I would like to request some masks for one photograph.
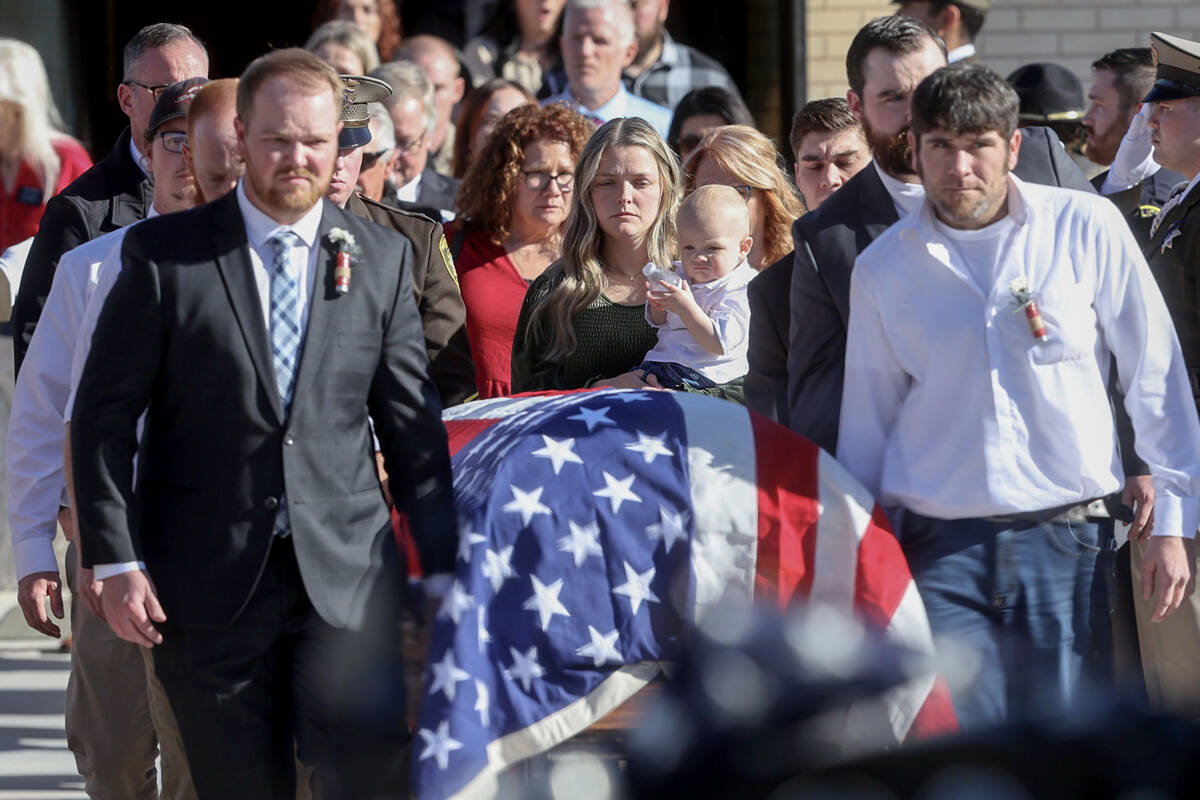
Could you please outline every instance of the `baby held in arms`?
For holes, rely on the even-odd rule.
[[[742,379],[747,372],[749,309],[746,286],[757,273],[746,261],[752,245],[746,200],[733,188],[720,185],[700,186],[684,200],[677,215],[677,232],[685,281],[648,265],[646,318],[658,331],[658,342],[636,369],[644,381],[673,389],[707,389]]]

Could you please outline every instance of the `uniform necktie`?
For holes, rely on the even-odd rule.
[[[269,329],[278,394],[285,419],[289,414],[301,341],[299,302],[300,283],[297,270],[295,274],[288,268],[300,242],[299,237],[291,231],[280,231],[268,239],[274,250],[274,257],[270,267],[270,302]],[[285,495],[281,493],[273,533],[284,538],[290,534],[290,524]]]

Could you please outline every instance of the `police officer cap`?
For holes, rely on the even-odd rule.
[[[170,85],[161,92],[150,114],[144,136],[149,139],[160,126],[171,120],[186,116],[192,101],[200,89],[209,83],[209,79],[202,77],[194,77]]]
[[[384,81],[367,76],[353,75],[339,75],[344,87],[340,113],[340,119],[343,125],[338,142],[339,149],[353,149],[364,145],[371,141],[368,125],[370,117],[368,103],[381,101],[392,93],[391,87]]]
[[[1078,78],[1066,68],[1054,63],[1035,63],[1020,67],[1007,77],[1007,81],[1017,93],[1019,100],[1019,119],[1023,122],[1037,122],[1042,123],[1068,121],[1081,119],[1085,115],[1083,87]]]
[[[1156,65],[1156,81],[1154,86],[1142,102],[1157,102],[1195,96],[1200,96],[1200,43],[1159,32],[1152,32],[1151,37],[1151,47]]]

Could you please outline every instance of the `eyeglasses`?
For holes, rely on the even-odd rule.
[[[574,175],[570,172],[552,174],[542,171],[523,171],[524,181],[527,188],[536,191],[543,191],[553,179],[562,193],[570,192],[573,188]]]
[[[361,164],[361,169],[366,170],[370,169],[376,164],[378,160],[386,155],[390,150],[385,148],[374,152],[364,152]]]
[[[172,84],[165,84],[150,86],[134,80],[125,80],[121,82],[126,85],[136,86],[147,90],[156,101],[163,91]]]
[[[166,131],[155,134],[155,138],[161,138],[163,147],[167,152],[176,153],[181,153],[184,147],[188,142],[188,137],[186,132],[176,131]]]
[[[423,132],[418,138],[406,141],[397,141],[395,148],[398,152],[404,155],[410,155],[414,153],[425,143],[427,136],[427,132]]]

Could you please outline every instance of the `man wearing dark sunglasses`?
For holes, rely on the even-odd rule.
[[[122,110],[129,118],[131,127],[123,131],[111,152],[48,203],[27,260],[12,315],[15,368],[19,371],[51,286],[60,256],[85,242],[144,218],[150,208],[151,193],[142,137],[157,99],[168,85],[193,77],[208,77],[208,54],[203,44],[184,26],[159,22],[141,29],[126,45],[123,56],[123,79],[116,93]]]

